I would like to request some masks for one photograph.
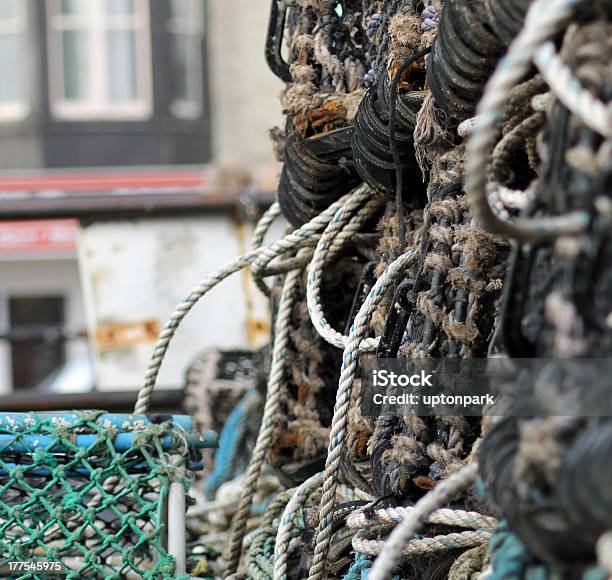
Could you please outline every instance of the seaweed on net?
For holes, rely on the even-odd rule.
[[[456,162],[450,164],[451,171],[442,170],[443,164],[438,164],[436,181],[439,185],[424,210],[424,224],[415,240],[419,259],[407,277],[412,286],[406,291],[407,319],[403,324],[405,333],[395,352],[379,352],[377,356],[432,357],[485,357],[494,326],[496,306],[500,296],[501,283],[493,283],[502,278],[507,254],[506,244],[470,227],[470,214],[461,192],[461,179],[456,179]],[[391,494],[416,500],[430,487],[467,459],[480,433],[478,420],[454,418],[420,418],[409,416],[404,418],[381,417],[377,419],[375,432],[370,442],[372,471],[379,495]],[[461,147],[449,150],[448,157],[462,158]]]

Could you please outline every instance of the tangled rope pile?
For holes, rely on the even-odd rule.
[[[551,407],[542,418],[518,415],[499,420],[479,417],[361,416],[360,358],[446,358],[608,356],[612,349],[612,229],[612,105],[612,5],[604,0],[519,0],[373,1],[273,0],[266,56],[273,71],[288,84],[281,98],[287,118],[285,130],[272,133],[283,165],[276,202],[262,217],[254,231],[252,249],[199,283],[172,315],[157,344],[135,410],[146,412],[164,356],[181,320],[204,294],[238,270],[249,267],[259,288],[270,298],[275,312],[271,362],[261,419],[246,474],[230,482],[241,497],[232,503],[233,526],[223,531],[225,577],[288,578],[472,578],[604,578],[611,573],[609,551],[612,522],[612,425],[609,418],[558,417]],[[280,213],[295,229],[280,240],[264,246],[264,235]],[[541,386],[554,399],[561,395],[559,384],[543,372]],[[256,494],[263,475],[275,483]],[[244,398],[236,413],[252,408]],[[606,377],[593,387],[606,392]],[[228,449],[241,444],[228,436]]]

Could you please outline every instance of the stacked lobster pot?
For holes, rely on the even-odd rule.
[[[423,102],[424,94],[421,82],[397,98],[397,108],[392,129],[391,125],[389,89],[391,83],[387,75],[383,74],[377,84],[366,91],[355,120],[355,130],[352,142],[355,166],[361,178],[375,189],[393,198],[396,192],[396,171],[401,172],[409,206],[422,208],[424,201],[424,188],[422,184],[411,179],[418,171],[413,138],[416,122],[416,116]],[[398,151],[396,160],[392,147],[396,147]]]
[[[432,57],[428,59],[427,70],[428,84],[437,106],[444,115],[440,116],[450,124],[460,122],[473,116],[487,80],[491,75],[509,43],[521,28],[529,4],[528,0],[510,1],[479,0],[472,2],[456,0],[446,2],[440,19],[439,30],[432,47]]]
[[[609,402],[609,374],[577,372],[572,360],[608,357],[611,351],[612,161],[610,103],[612,8],[609,1],[553,0],[374,0],[338,2],[330,0],[272,0],[267,56],[272,70],[287,84],[281,97],[286,125],[271,132],[282,166],[276,201],[255,228],[253,250],[204,281],[190,296],[188,305],[233,272],[248,266],[274,310],[269,373],[253,400],[242,399],[226,421],[230,432],[237,416],[248,416],[251,428],[226,443],[236,457],[251,457],[244,474],[233,470],[224,485],[211,488],[192,521],[228,500],[234,519],[216,527],[226,551],[212,555],[206,534],[199,536],[198,572],[224,567],[225,576],[281,579],[364,578],[452,579],[603,579],[612,575],[612,427],[605,409]],[[504,416],[425,416],[412,409],[394,416],[364,414],[360,365],[385,359],[464,362],[474,359],[504,359],[516,373],[503,384]],[[540,368],[532,385],[537,395],[528,406],[516,395],[524,359],[573,359]],[[293,229],[280,241],[263,246],[266,229],[279,217]],[[224,432],[216,460],[224,461]]]
[[[571,236],[560,227],[549,236],[526,244],[522,238],[513,251],[500,328],[499,348],[512,357],[552,357],[571,360],[562,365],[547,363],[537,376],[540,408],[522,409],[493,424],[482,446],[479,473],[486,486],[488,502],[507,519],[509,526],[496,544],[500,565],[512,548],[510,544],[520,542],[529,557],[524,559],[524,569],[571,570],[576,577],[593,562],[596,551],[605,563],[612,552],[609,536],[612,521],[611,482],[612,422],[606,410],[610,396],[609,375],[576,363],[574,358],[591,360],[595,357],[609,357],[612,335],[606,320],[612,307],[609,287],[611,251],[609,203],[612,163],[610,132],[597,127],[589,118],[575,113],[563,94],[553,90],[535,99],[536,111],[522,122],[524,133],[543,137],[539,150],[542,158],[534,201],[522,214],[527,218],[544,220],[572,212],[584,215],[584,227]],[[559,51],[571,76],[595,99],[608,103],[611,93],[611,7],[602,5],[563,32]],[[544,66],[541,75],[548,79],[552,72]],[[547,452],[537,452],[534,445]]]
[[[353,131],[352,127],[344,127],[303,139],[293,135],[289,136],[284,151],[285,163],[282,170],[279,185],[279,202],[284,215],[293,226],[297,227],[309,221],[324,209],[355,187],[359,181],[357,177],[343,162],[351,157],[351,138]]]

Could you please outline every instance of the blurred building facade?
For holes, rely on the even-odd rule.
[[[274,97],[282,86],[267,70],[263,54],[267,22],[267,5],[233,0],[0,0],[0,219],[0,243],[0,393],[43,386],[64,372],[73,384],[97,382],[81,362],[88,357],[88,336],[97,330],[91,311],[96,289],[91,288],[90,272],[84,272],[82,241],[92,242],[91,227],[104,240],[104,223],[115,222],[107,235],[128,235],[154,205],[157,209],[153,220],[166,219],[165,207],[173,214],[189,215],[189,195],[208,229],[219,231],[219,244],[238,250],[235,210],[215,183],[217,168],[229,165],[246,173],[246,189],[271,189],[276,167],[267,133],[282,118]],[[185,293],[186,287],[178,287],[160,307],[160,316],[168,315],[168,304]],[[227,337],[226,342],[245,347],[246,339]],[[134,199],[132,212],[119,211],[128,201]],[[240,192],[230,191],[226,194],[240,199]],[[202,271],[193,271],[195,282]],[[197,196],[207,195],[205,204]]]

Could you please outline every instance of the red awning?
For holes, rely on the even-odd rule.
[[[51,191],[74,192],[111,192],[117,190],[140,190],[144,189],[151,190],[168,189],[179,190],[204,190],[208,183],[207,173],[203,170],[167,170],[162,170],[153,169],[94,171],[53,172],[33,175],[0,174],[0,195],[4,192],[38,192]]]

